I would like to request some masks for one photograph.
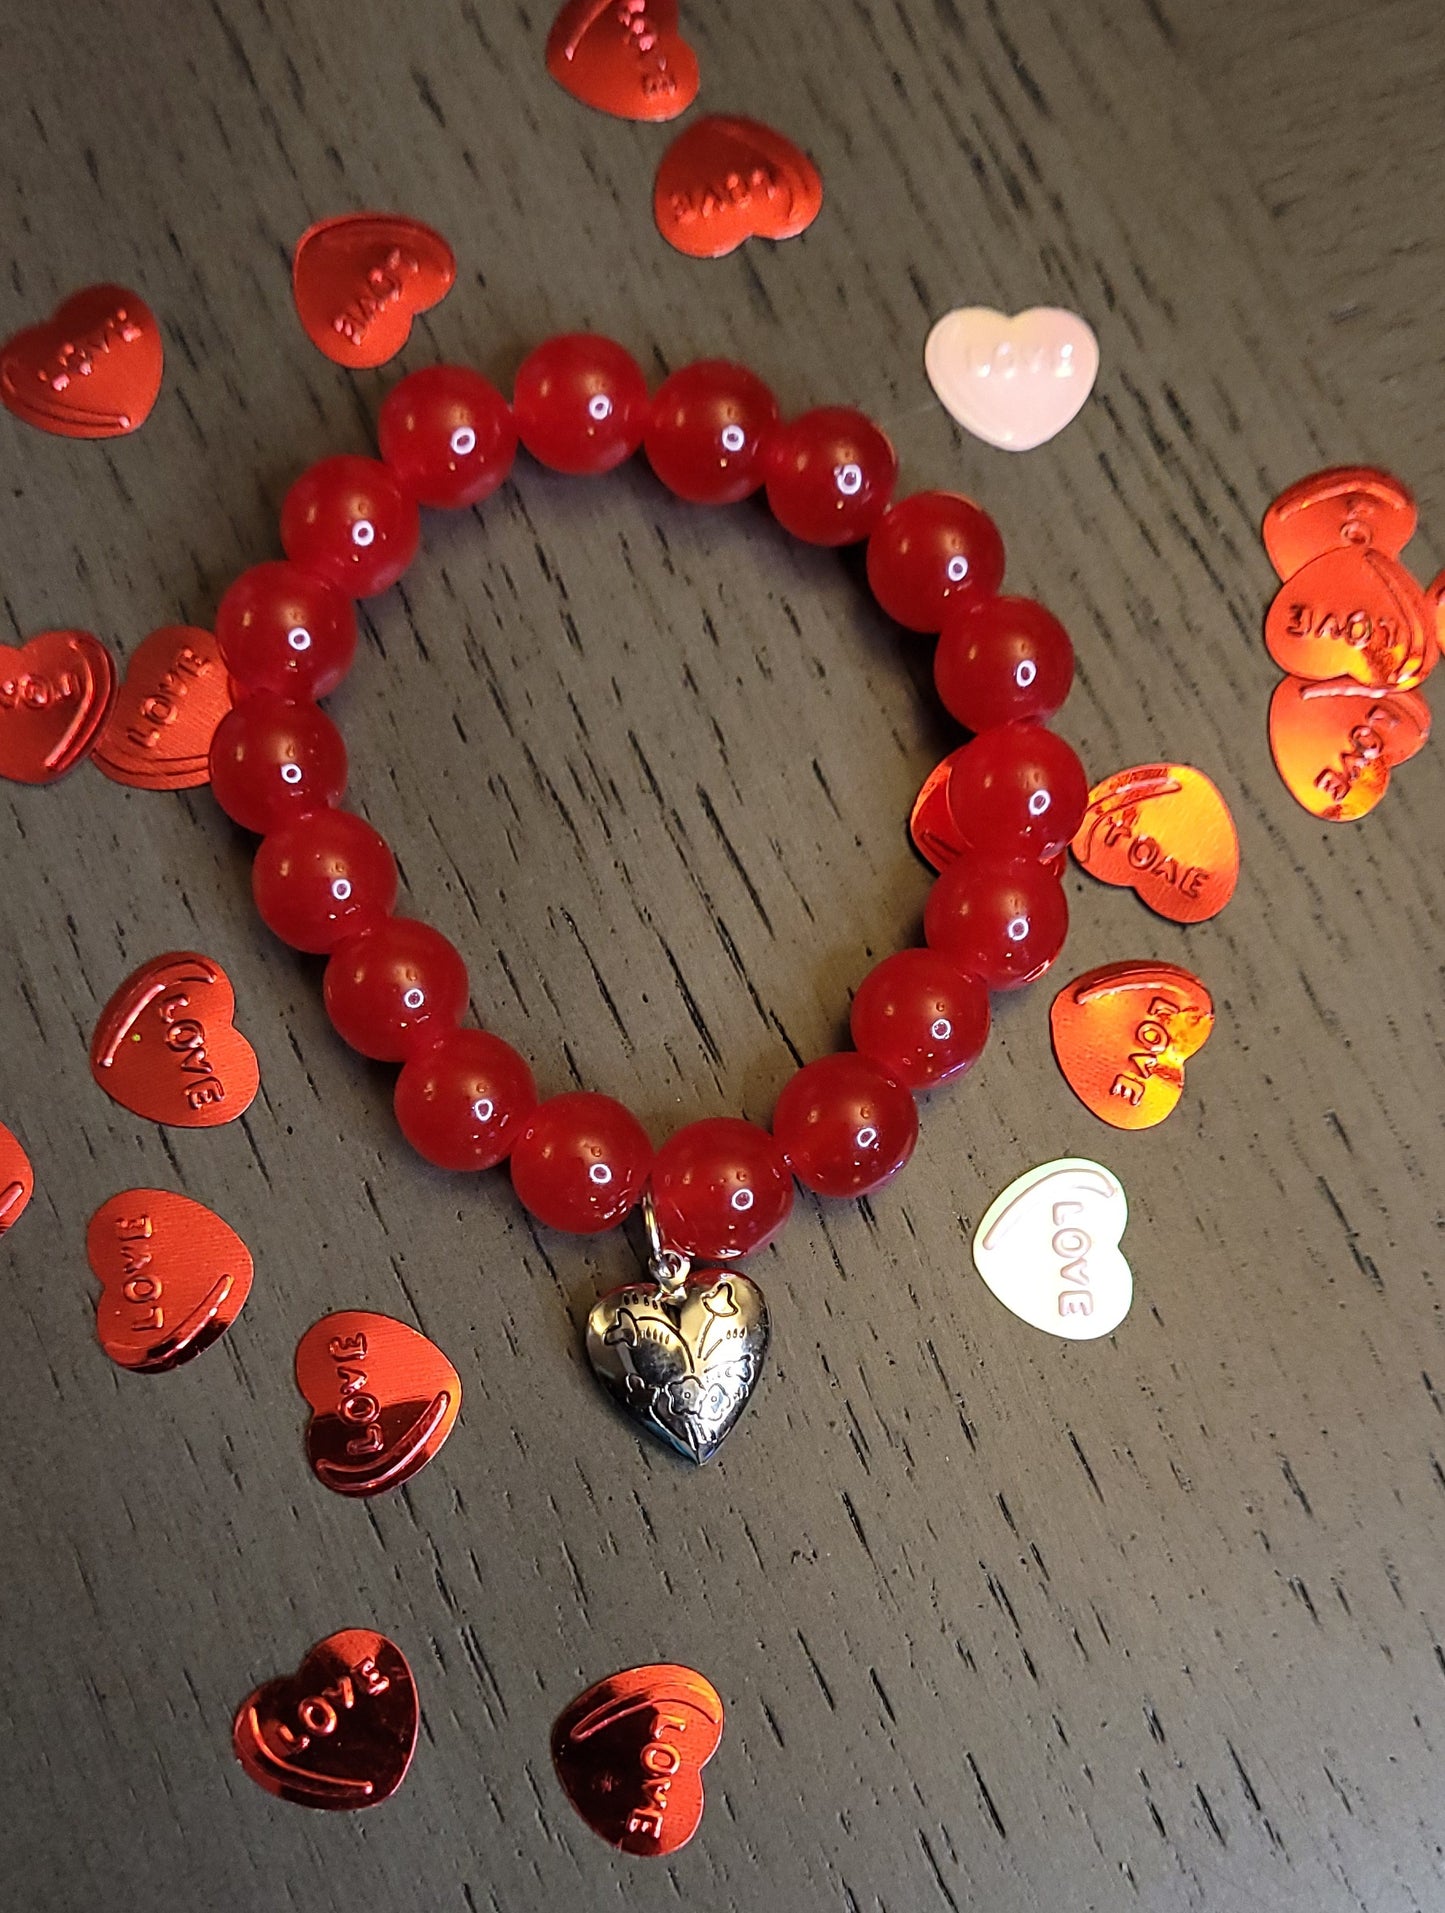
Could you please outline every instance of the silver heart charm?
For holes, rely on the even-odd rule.
[[[761,1289],[744,1274],[714,1269],[691,1275],[675,1285],[639,1283],[613,1291],[594,1305],[587,1324],[587,1353],[598,1378],[629,1416],[697,1464],[711,1459],[745,1408],[762,1370],[770,1335],[768,1311]]]

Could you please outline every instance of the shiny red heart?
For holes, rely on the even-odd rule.
[[[1418,511],[1412,494],[1396,477],[1374,468],[1340,467],[1312,473],[1285,490],[1265,511],[1261,540],[1279,576],[1286,581],[1311,560],[1343,545],[1359,548],[1372,547],[1396,558],[1415,532]]]
[[[209,959],[195,952],[178,952],[153,958],[124,981],[101,1012],[89,1054],[94,1077],[107,1094],[133,1113],[159,1123],[190,1128],[207,1128],[233,1121],[247,1110],[259,1087],[259,1069],[253,1048],[234,1026],[235,995],[226,973]]]
[[[393,1488],[412,1478],[441,1448],[455,1423],[461,1403],[461,1383],[454,1367],[427,1337],[390,1317],[367,1311],[341,1311],[317,1321],[300,1340],[295,1357],[295,1382],[313,1411],[306,1433],[307,1457],[320,1482],[337,1493],[363,1497]]]
[[[163,344],[155,317],[136,293],[109,284],[89,287],[64,300],[49,319],[13,335],[0,350],[0,400],[14,415],[51,434],[77,438],[105,438],[127,434],[143,424],[158,396],[163,372]]]
[[[674,140],[662,159],[655,181],[654,210],[659,231],[675,248],[693,257],[718,258],[754,236],[778,240],[795,236],[810,226],[822,206],[822,181],[811,159],[782,135],[760,123],[735,116],[708,116],[694,122]]]
[[[401,1650],[384,1635],[365,1628],[337,1632],[311,1647],[295,1674],[270,1680],[253,1691],[238,1709],[233,1725],[233,1748],[246,1773],[263,1789],[293,1803],[322,1810],[343,1811],[375,1806],[392,1794],[404,1778],[413,1755],[420,1719],[414,1678]]]
[[[254,1261],[244,1243],[226,1223],[200,1203],[170,1191],[133,1188],[110,1198],[93,1214],[86,1237],[89,1263],[103,1290],[97,1305],[97,1335],[107,1355],[122,1368],[149,1373],[167,1372],[201,1353],[224,1334],[240,1313],[251,1288]]]
[[[605,113],[637,121],[660,122],[676,118],[691,105],[699,89],[697,56],[679,32],[677,0],[567,0],[554,22],[545,50],[548,73],[574,98]]]
[[[33,1195],[34,1181],[32,1168],[24,1149],[9,1129],[0,1123],[0,1236],[4,1236],[18,1220]]]
[[[703,1676],[681,1665],[661,1664],[633,1668],[597,1683],[573,1700],[558,1718],[551,1733],[552,1758],[560,1782],[574,1808],[602,1839],[632,1855],[657,1856],[675,1852],[694,1835],[703,1814],[702,1770],[717,1749],[724,1724],[720,1695]]]
[[[1268,719],[1271,749],[1280,776],[1300,806],[1326,821],[1356,821],[1369,813],[1384,796],[1393,770],[1421,750],[1430,735],[1430,709],[1418,692],[1378,690],[1347,678],[1314,682],[1288,676],[1275,688]]]
[[[213,633],[200,627],[167,626],[150,633],[131,658],[112,713],[92,752],[94,764],[108,777],[127,786],[152,790],[175,790],[208,784],[210,743],[216,727],[232,706],[232,691]]]
[[[87,755],[106,720],[115,693],[116,671],[109,654],[96,638],[84,631],[62,630],[43,632],[19,648],[0,647],[0,777],[28,784],[44,784],[60,779]]]
[[[406,343],[414,317],[437,305],[451,289],[456,275],[455,255],[445,239],[430,227],[403,215],[360,213],[331,218],[312,226],[297,243],[293,261],[293,297],[302,325],[317,348],[336,364],[355,369],[377,367],[394,357]]]
[[[1439,655],[1430,608],[1418,583],[1395,559],[1376,549],[1342,546],[1310,561],[1284,583],[1265,616],[1265,644],[1279,668],[1300,678],[1320,680],[1348,677],[1377,688],[1413,689],[1430,673]]]

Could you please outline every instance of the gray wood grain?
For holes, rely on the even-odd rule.
[[[279,948],[251,917],[245,842],[209,800],[122,792],[88,770],[50,791],[0,791],[0,1116],[26,1137],[40,1179],[34,1207],[5,1245],[2,1873],[16,1909],[675,1908],[911,1913],[1053,1909],[1427,1909],[1444,1903],[1437,1758],[1445,1735],[1445,1358],[1439,1313],[1442,755],[1427,750],[1363,826],[1329,830],[1292,805],[1268,762],[1260,510],[1285,481],[1367,453],[1442,500],[1439,439],[1385,396],[1382,354],[1439,364],[1442,321],[1400,264],[1439,240],[1428,199],[1400,193],[1346,236],[1381,292],[1362,373],[1312,348],[1310,270],[1337,245],[1330,165],[1360,165],[1434,0],[1393,0],[1391,35],[1359,35],[1342,7],[860,0],[738,0],[689,10],[709,104],[773,119],[818,156],[829,203],[806,239],[706,266],[671,254],[650,228],[650,176],[668,135],[587,114],[541,72],[547,10],[452,0],[338,9],[313,0],[218,0],[209,7],[9,7],[0,160],[6,332],[89,279],[134,283],[165,324],[168,383],[144,431],[108,445],[66,444],[0,418],[0,583],[7,636],[82,623],[127,652],[165,619],[208,621],[230,575],[275,550],[275,511],[291,475],[323,451],[362,446],[388,374],[347,376],[310,349],[289,309],[288,248],[313,218],[377,204],[433,220],[458,247],[458,288],[416,331],[401,366],[461,357],[502,380],[549,328],[608,328],[658,371],[705,351],[747,358],[794,408],[835,398],[869,407],[896,436],[908,484],[974,489],[1005,529],[1013,587],[1043,595],[1076,634],[1081,674],[1061,724],[1096,773],[1165,754],[1203,765],[1231,799],[1245,849],[1240,891],[1222,918],[1186,933],[1074,872],[1068,970],[1151,953],[1195,967],[1221,1011],[1177,1115],[1144,1137],[1107,1132],[1074,1101],[1049,1057],[1045,989],[1001,1005],[988,1056],[958,1093],[934,1096],[909,1173],[869,1206],[812,1204],[755,1268],[775,1304],[775,1365],[726,1454],[701,1475],[638,1443],[586,1376],[576,1331],[591,1295],[631,1266],[620,1238],[586,1246],[530,1228],[502,1179],[448,1180],[398,1144],[383,1071],[345,1053],[325,1023],[316,964]],[[625,1097],[655,1132],[708,1112],[766,1114],[793,1060],[830,1046],[870,961],[915,936],[927,879],[903,845],[901,817],[948,737],[923,696],[927,654],[885,626],[848,562],[791,546],[760,511],[688,513],[636,469],[589,487],[525,466],[477,516],[427,521],[425,560],[367,615],[363,658],[334,704],[352,750],[354,799],[399,848],[409,903],[467,951],[479,1018],[523,1044],[549,1089],[580,1081]],[[322,1633],[366,1622],[403,1644],[421,1682],[425,1729],[405,1790],[372,1816],[327,1818],[263,1797],[228,1757],[233,1705]],[[547,1726],[586,1681],[653,1657],[698,1664],[730,1708],[698,1840],[667,1866],[616,1859],[574,1818],[549,1773]],[[327,1496],[304,1469],[290,1355],[311,1320],[343,1305],[382,1307],[422,1326],[462,1369],[467,1400],[444,1457],[397,1495],[360,1507]],[[122,1376],[96,1350],[83,1227],[107,1194],[148,1180],[186,1189],[240,1227],[257,1255],[257,1287],[237,1328],[194,1366],[157,1380]],[[265,1070],[246,1121],[210,1134],[161,1133],[113,1108],[89,1080],[84,1051],[99,1005],[136,961],[190,945],[226,963]],[[1048,1344],[996,1307],[969,1270],[971,1225],[1013,1174],[1063,1153],[1098,1154],[1129,1187],[1136,1309],[1102,1346]],[[1082,309],[1104,349],[1097,399],[1053,446],[1015,460],[961,437],[929,397],[919,362],[927,323],[954,302]],[[1282,203],[1240,92],[1308,125],[1317,75],[1348,71],[1362,123],[1292,153],[1305,190]],[[1430,524],[1409,556],[1428,576],[1443,553]]]

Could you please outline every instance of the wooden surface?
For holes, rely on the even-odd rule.
[[[839,398],[888,423],[909,484],[976,490],[1005,529],[1013,588],[1039,593],[1073,629],[1081,672],[1061,723],[1095,773],[1166,755],[1205,767],[1236,809],[1245,866],[1227,913],[1185,933],[1074,872],[1067,975],[1116,957],[1182,960],[1213,989],[1220,1022],[1173,1119],[1144,1137],[1109,1132],[1076,1104],[1050,1060],[1046,987],[1006,1004],[974,1078],[931,1100],[911,1170],[867,1208],[811,1203],[756,1268],[776,1315],[771,1372],[720,1461],[698,1474],[637,1440],[590,1383],[577,1334],[590,1297],[633,1266],[622,1238],[587,1245],[531,1229],[500,1176],[460,1182],[426,1170],[393,1134],[385,1072],[345,1053],[323,1017],[317,974],[253,921],[244,841],[209,800],[123,792],[86,769],[58,788],[0,793],[0,1115],[27,1139],[40,1186],[4,1253],[0,1876],[16,1909],[411,1909],[887,1913],[1429,1909],[1445,1904],[1438,1760],[1445,1737],[1445,1365],[1438,1272],[1443,754],[1427,750],[1364,825],[1330,829],[1292,805],[1268,762],[1260,511],[1279,486],[1319,464],[1370,457],[1398,469],[1435,511],[1409,557],[1427,577],[1443,557],[1437,3],[1294,0],[979,0],[736,0],[688,9],[710,105],[774,120],[817,155],[829,201],[806,239],[708,266],[673,255],[650,227],[650,177],[668,136],[578,108],[542,72],[546,9],[461,0],[356,6],[224,0],[207,7],[11,7],[0,140],[4,333],[90,279],[135,284],[164,321],[168,380],[145,430],[109,445],[66,444],[0,417],[0,582],[7,639],[75,623],[128,651],[157,623],[208,620],[229,577],[275,549],[275,511],[291,475],[324,451],[362,447],[388,374],[347,376],[313,352],[289,307],[288,249],[314,218],[378,204],[433,220],[457,245],[461,276],[400,363],[460,357],[507,381],[526,346],[561,326],[609,329],[660,371],[706,351],[746,358],[793,408]],[[839,1040],[848,992],[878,955],[915,937],[927,880],[900,833],[909,798],[949,737],[925,699],[926,657],[871,611],[854,564],[790,545],[758,509],[698,515],[668,502],[641,467],[591,487],[526,466],[480,516],[427,522],[426,554],[402,589],[368,606],[360,665],[334,703],[352,751],[354,799],[399,848],[409,903],[467,951],[479,1017],[526,1047],[549,1089],[584,1082],[628,1099],[656,1134],[708,1112],[766,1116],[791,1063]],[[228,1754],[234,1704],[328,1630],[363,1623],[388,1631],[412,1658],[426,1718],[405,1790],[371,1816],[312,1815],[261,1795]],[[549,1722],[587,1681],[654,1657],[698,1665],[730,1710],[697,1842],[669,1865],[617,1859],[572,1815],[549,1771]],[[419,1323],[462,1369],[467,1400],[446,1453],[405,1491],[360,1507],[325,1494],[303,1466],[290,1355],[316,1316],[352,1304]],[[221,1346],[169,1378],[123,1376],[97,1351],[83,1228],[104,1196],[153,1181],[216,1206],[257,1253],[253,1299]],[[163,1134],[106,1102],[84,1057],[99,1005],[140,959],[191,945],[226,963],[264,1067],[263,1094],[243,1125]],[[1067,1153],[1097,1154],[1129,1188],[1136,1308],[1111,1341],[1065,1348],[1007,1316],[970,1272],[972,1223],[1024,1167]],[[953,303],[1075,305],[1102,340],[1098,396],[1054,445],[1016,460],[957,435],[922,381],[924,331]]]

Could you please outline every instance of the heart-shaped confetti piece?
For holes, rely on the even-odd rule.
[[[151,959],[123,982],[103,1010],[91,1043],[92,1075],[108,1095],[133,1113],[159,1123],[188,1128],[209,1128],[237,1119],[249,1107],[259,1087],[259,1069],[253,1048],[234,1026],[235,996],[227,974],[207,957],[193,952],[172,952]]]
[[[108,651],[91,634],[75,629],[42,632],[19,648],[0,647],[0,777],[27,784],[55,782],[85,758],[105,722],[115,693],[116,673]]]
[[[1295,676],[1319,680],[1346,676],[1379,688],[1411,689],[1424,680],[1440,656],[1432,621],[1422,588],[1396,560],[1376,550],[1343,546],[1313,560],[1287,580],[1271,604],[1265,620],[1265,647],[1281,669]]]
[[[1277,687],[1270,702],[1269,727],[1271,750],[1281,778],[1296,800],[1314,815],[1328,821],[1355,821],[1370,813],[1388,788],[1391,770],[1414,755],[1429,738],[1430,710],[1423,697],[1412,691],[1381,691],[1347,678],[1317,682],[1287,676]]]
[[[947,312],[930,330],[924,350],[925,371],[940,403],[963,428],[994,447],[1019,452],[1034,449],[1058,435],[1077,415],[1093,388],[1099,364],[1098,342],[1090,326],[1078,315],[1061,308],[1034,307],[1011,317],[989,307],[966,307]]]
[[[676,118],[691,105],[699,89],[697,55],[679,32],[677,0],[567,0],[554,22],[545,50],[548,73],[575,99],[610,115],[637,121],[660,122]]]
[[[824,198],[821,179],[810,158],[781,134],[757,122],[740,117],[714,115],[696,120],[675,139],[662,159],[655,181],[654,210],[659,232],[678,250],[693,257],[716,258],[731,252],[751,236],[777,240],[798,236],[816,219]]]
[[[197,1356],[223,1335],[239,1314],[251,1289],[253,1258],[237,1234],[205,1205],[170,1191],[130,1189],[108,1199],[92,1216],[87,1233],[87,1259],[103,1290],[97,1305],[97,1335],[106,1354],[122,1368],[149,1373],[166,1372]]]
[[[0,1237],[4,1236],[18,1220],[31,1199],[34,1187],[33,1170],[22,1145],[8,1128],[0,1123]]]
[[[1106,883],[1133,888],[1147,906],[1172,921],[1191,924],[1215,916],[1235,893],[1240,859],[1238,836],[1229,807],[1211,779],[1191,766],[1153,763],[1117,771],[1090,790],[1088,809],[1071,846],[1074,857],[1087,872]]]
[[[320,1319],[301,1338],[295,1357],[296,1384],[313,1411],[306,1432],[307,1455],[314,1473],[325,1486],[342,1495],[367,1496],[393,1488],[412,1478],[439,1451],[457,1420],[462,1390],[456,1369],[427,1337],[390,1317],[366,1311],[341,1311]]]
[[[431,228],[402,214],[356,213],[328,219],[312,226],[298,241],[293,258],[293,299],[303,327],[317,348],[335,363],[355,370],[385,364],[406,345],[414,317],[436,306],[452,288],[456,273],[455,255],[445,239]]]
[[[1042,1331],[1070,1340],[1095,1339],[1112,1333],[1128,1313],[1133,1294],[1133,1274],[1119,1247],[1129,1212],[1123,1186],[1104,1166],[1086,1159],[1061,1159],[1033,1169],[1017,1179],[988,1207],[972,1243],[975,1266],[990,1290],[1019,1318]]]
[[[201,787],[209,782],[209,752],[214,730],[233,705],[232,689],[213,633],[200,627],[166,626],[151,633],[133,654],[109,719],[91,755],[99,770],[118,783],[151,791]]]
[[[89,287],[66,299],[46,321],[17,333],[0,348],[0,399],[11,412],[33,426],[56,435],[85,439],[114,437],[130,433],[145,421],[159,392],[163,371],[163,345],[155,317],[134,292],[109,284]]]
[[[1286,581],[1310,561],[1343,545],[1356,548],[1370,547],[1396,558],[1414,534],[1418,515],[1411,491],[1392,475],[1373,468],[1338,467],[1310,474],[1285,490],[1266,511],[1262,527],[1262,541],[1278,575]]]
[[[554,1766],[564,1791],[577,1812],[604,1841],[634,1856],[660,1856],[676,1852],[695,1834],[704,1809],[702,1770],[718,1748],[723,1726],[723,1704],[712,1684],[696,1671],[675,1664],[654,1664],[620,1672],[592,1686],[570,1703],[553,1726],[551,1743]]]
[[[1076,1095],[1095,1115],[1117,1129],[1136,1130],[1154,1127],[1171,1113],[1183,1092],[1185,1062],[1201,1048],[1213,1028],[1213,1004],[1208,992],[1188,971],[1164,962],[1128,961],[1102,966],[1081,976],[1058,993],[1051,1010],[1053,1045],[1061,1070]]]
[[[233,1726],[233,1748],[247,1775],[265,1790],[295,1804],[324,1810],[347,1811],[378,1805],[396,1791],[409,1768],[418,1734],[419,1708],[415,1682],[404,1654],[389,1638],[369,1629],[349,1629],[330,1635],[309,1650],[296,1673],[268,1681],[253,1691],[238,1709]]]

